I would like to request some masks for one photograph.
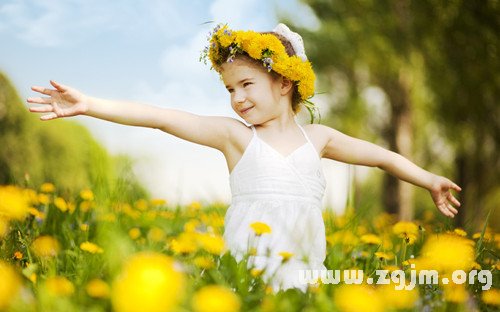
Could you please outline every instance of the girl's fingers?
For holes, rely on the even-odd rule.
[[[53,111],[53,107],[50,105],[43,105],[45,106],[31,107],[30,106],[29,111],[32,112],[36,112],[40,113],[47,112],[51,112]]]
[[[52,80],[50,80],[50,83],[59,91],[63,92],[67,90],[67,86],[60,84]]]
[[[33,86],[31,89],[34,91],[47,95],[52,95],[54,91],[58,91],[57,90],[53,90],[42,87],[37,86]]]
[[[27,102],[31,103],[42,104],[51,104],[52,102],[52,97],[34,97],[36,98],[31,97],[27,99]]]
[[[448,210],[452,212],[454,215],[458,213],[458,210],[454,208],[451,204],[447,204]]]
[[[447,197],[449,201],[450,200],[452,203],[453,204],[456,206],[460,207],[461,205],[461,203],[450,193],[449,192]]]
[[[52,112],[52,113],[41,116],[40,119],[45,121],[48,120],[54,119],[58,117],[57,116],[56,113]]]
[[[450,187],[459,192],[462,190],[457,184],[456,184],[452,182],[452,187]]]

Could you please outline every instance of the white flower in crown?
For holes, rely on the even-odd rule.
[[[290,30],[289,27],[282,23],[279,23],[273,30],[273,32],[282,36],[288,40],[292,46],[297,56],[301,58],[303,61],[307,61],[307,57],[305,53],[305,50],[303,40],[301,36],[297,33]]]

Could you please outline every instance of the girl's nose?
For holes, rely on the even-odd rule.
[[[244,92],[235,90],[233,94],[233,101],[236,103],[243,103],[245,100],[245,96]]]

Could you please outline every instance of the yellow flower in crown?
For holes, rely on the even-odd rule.
[[[218,71],[221,65],[226,62],[232,62],[237,54],[245,54],[256,60],[261,61],[268,71],[273,71],[297,83],[301,100],[305,102],[314,95],[314,91],[315,75],[311,63],[306,59],[305,54],[290,56],[288,55],[284,46],[280,40],[275,35],[267,33],[261,33],[253,31],[233,31],[226,25],[218,24],[209,34],[208,38],[209,44],[202,52],[200,60],[206,62],[210,60],[212,67]],[[286,26],[280,24],[283,30],[283,27],[290,32]]]

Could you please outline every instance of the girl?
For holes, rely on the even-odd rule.
[[[271,285],[274,291],[298,288],[305,292],[308,284],[300,283],[299,270],[312,269],[326,270],[323,264],[326,254],[326,243],[321,204],[326,186],[320,160],[327,158],[351,164],[378,167],[403,180],[428,189],[437,208],[446,216],[454,217],[460,204],[450,191],[461,191],[460,187],[448,179],[425,171],[400,155],[368,142],[351,137],[324,125],[312,124],[302,127],[295,120],[301,102],[310,110],[311,104],[307,101],[314,93],[314,74],[305,54],[301,37],[280,23],[271,33],[259,33],[251,31],[232,31],[225,26],[217,26],[210,35],[209,45],[204,51],[204,57],[220,75],[229,93],[232,108],[249,126],[233,118],[213,116],[201,116],[178,110],[162,108],[134,103],[101,99],[86,95],[68,86],[52,81],[53,90],[35,85],[32,90],[48,96],[28,98],[28,102],[43,105],[30,107],[31,112],[44,113],[40,119],[47,120],[78,115],[85,115],[127,125],[155,128],[189,141],[217,149],[224,154],[228,166],[232,200],[225,217],[225,239],[229,250],[239,262],[245,254],[250,253],[249,266],[264,270],[264,277]]]

